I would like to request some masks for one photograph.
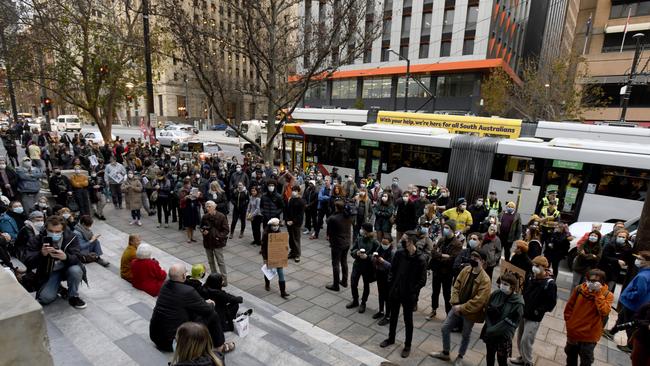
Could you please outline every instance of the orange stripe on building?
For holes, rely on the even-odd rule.
[[[499,13],[499,4],[497,3],[495,3],[493,13],[492,20],[494,21],[497,17]]]
[[[489,43],[488,55],[489,54],[491,54],[495,41],[495,38],[493,37],[491,37]]]
[[[505,19],[505,17],[506,13],[504,12],[502,12],[501,15],[500,22],[499,20],[499,24],[500,28],[502,26]]]

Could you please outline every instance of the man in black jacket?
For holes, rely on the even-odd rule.
[[[351,244],[351,236],[352,222],[351,218],[347,217],[344,212],[344,201],[336,201],[334,205],[335,209],[335,214],[331,216],[327,219],[327,235],[331,249],[333,276],[333,283],[325,287],[332,291],[340,291],[340,286],[347,287],[348,272],[347,257],[347,253]]]
[[[316,181],[311,180],[306,183],[306,187],[303,195],[303,199],[305,203],[305,229],[302,233],[306,235],[310,233],[313,227],[317,225],[317,215],[318,193],[315,185]]]
[[[56,203],[67,208],[68,198],[72,197],[72,188],[69,180],[67,176],[61,174],[61,169],[57,167],[54,170],[53,176],[49,180],[49,188],[55,199]]]
[[[227,352],[234,347],[233,343],[226,345],[220,319],[214,309],[215,303],[211,300],[204,300],[193,287],[184,283],[187,272],[183,264],[178,263],[171,266],[169,270],[169,280],[162,286],[155,305],[150,323],[150,338],[161,351],[169,352],[173,350],[172,345],[177,329],[181,324],[189,321],[200,322],[206,325],[210,333],[214,347],[221,351]]]
[[[269,180],[267,184],[267,192],[261,196],[260,204],[260,208],[263,218],[263,226],[265,229],[269,220],[273,218],[280,218],[284,208],[284,201],[281,195],[276,192],[277,182],[276,180]]]
[[[404,348],[401,354],[402,359],[409,356],[413,332],[413,311],[420,289],[425,286],[427,278],[426,258],[416,246],[418,240],[416,235],[411,234],[404,236],[400,243],[402,248],[395,253],[389,275],[390,290],[389,294],[390,318],[389,338],[381,342],[380,347],[384,348],[395,343],[396,331],[400,308],[402,306],[405,326],[405,335]]]
[[[556,305],[557,299],[557,287],[555,282],[549,271],[549,262],[544,256],[537,256],[532,260],[533,266],[532,268],[533,276],[526,284],[523,293],[525,303],[524,310],[524,315],[519,325],[517,332],[517,339],[520,356],[516,358],[510,358],[509,360],[512,364],[519,365],[533,365],[533,346],[538,328],[546,312],[552,312]]]
[[[292,187],[292,195],[288,202],[284,216],[289,236],[289,244],[290,250],[289,255],[289,259],[293,258],[296,263],[300,263],[301,247],[301,227],[303,223],[305,208],[305,202],[300,196],[300,187],[296,185]]]
[[[35,236],[28,242],[25,257],[25,263],[28,269],[36,269],[39,286],[36,296],[37,301],[44,306],[56,300],[61,281],[67,281],[69,305],[79,309],[85,308],[86,304],[78,295],[79,286],[85,275],[83,266],[80,261],[80,251],[78,239],[71,230],[67,229],[63,217],[56,215],[47,218],[45,230],[41,231],[39,235]]]

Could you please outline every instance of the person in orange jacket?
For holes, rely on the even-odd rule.
[[[594,349],[603,332],[604,322],[610,312],[614,296],[607,286],[605,273],[598,269],[593,269],[587,272],[587,281],[574,289],[571,296],[567,302],[564,312],[567,334],[567,342],[565,348],[567,366],[577,366],[579,357],[581,366],[591,365],[594,361]]]

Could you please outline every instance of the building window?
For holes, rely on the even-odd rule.
[[[390,40],[391,36],[391,32],[392,20],[390,19],[385,19],[383,23],[382,36],[382,40]]]
[[[619,52],[621,48],[621,44],[623,41],[623,33],[605,33],[602,50],[603,53],[612,52]],[[634,34],[639,33],[643,33],[646,35],[642,40],[646,45],[650,44],[650,40],[647,39],[650,35],[650,31],[643,31],[641,32],[628,32],[625,38],[623,46],[623,51],[631,51],[635,50],[636,45],[636,41],[633,37]]]
[[[406,45],[404,45],[400,46],[399,54],[402,58],[407,59],[408,59],[409,47],[407,43]]]
[[[416,82],[412,76],[409,80],[409,98],[414,97],[426,98],[428,95],[418,82]],[[397,85],[397,97],[402,99],[405,95],[405,77],[399,77]],[[429,87],[431,78],[430,76],[423,76],[418,78],[425,86]]]
[[[187,107],[186,100],[185,96],[181,96],[177,95],[177,116],[179,117],[183,117],[187,116]]]
[[[446,40],[441,42],[440,53],[440,57],[446,57],[450,56],[451,46],[451,40]]]
[[[356,79],[346,79],[342,80],[334,80],[332,84],[332,99],[355,99],[356,97],[357,83]]]
[[[453,9],[446,9],[444,13],[442,33],[451,33],[453,29],[454,16],[455,10]]]
[[[386,62],[389,61],[389,54],[390,56],[389,47],[387,46],[383,46],[381,50],[381,57],[380,61],[382,62]]]
[[[474,48],[474,38],[470,38],[468,39],[464,39],[463,46],[463,55],[469,55],[473,54]]]
[[[363,99],[391,98],[391,93],[392,85],[391,78],[368,78],[363,80],[363,86],[362,95]]]
[[[412,6],[412,0],[404,0],[403,3],[403,7],[404,9],[409,8],[413,7]]]
[[[431,31],[431,29],[432,13],[424,13],[422,17],[421,32],[421,36],[425,36],[430,35]]]
[[[370,48],[368,48],[364,50],[363,61],[365,63],[371,63],[372,61],[372,49]]]
[[[393,1],[391,0],[386,0],[384,3],[384,11],[392,11],[393,3]]]
[[[477,77],[473,74],[457,74],[455,75],[438,76],[436,92],[438,97],[467,97],[473,95],[474,85]]]
[[[429,44],[427,43],[423,44],[421,44],[419,50],[419,58],[421,59],[428,58],[429,48]]]
[[[631,17],[638,16],[650,15],[650,1],[646,0],[638,1],[631,0],[625,2],[621,4],[612,4],[610,12],[610,18],[626,18],[629,13]]]
[[[159,116],[163,116],[164,115],[163,100],[163,95],[160,95],[159,93],[158,97],[159,111]]]
[[[307,100],[322,100],[326,99],[327,96],[326,91],[326,84],[325,82],[321,82],[310,86],[307,90],[304,98]]]
[[[478,5],[473,5],[468,7],[467,14],[465,30],[467,31],[470,30],[476,30],[476,26],[478,19]]]
[[[410,34],[411,17],[410,15],[408,16],[402,16],[401,35],[401,39],[408,39]]]

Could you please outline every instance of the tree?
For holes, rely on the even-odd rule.
[[[134,8],[135,3],[130,0],[102,1],[82,0],[50,0],[46,1],[22,0],[21,5],[23,9],[21,20],[26,43],[31,45],[29,52],[24,52],[27,60],[19,71],[17,77],[52,91],[64,102],[87,113],[97,125],[105,141],[110,141],[112,125],[116,108],[125,101],[129,91],[127,84],[139,84],[143,79],[142,25],[139,8]]]
[[[576,86],[575,82],[588,76],[588,69],[578,70],[578,64],[582,61],[580,57],[572,55],[565,57],[561,57],[542,65],[532,60],[523,61],[520,70],[521,83],[515,82],[503,69],[494,69],[481,83],[481,93],[484,104],[484,110],[489,114],[526,118],[531,121],[544,120],[554,121],[579,120],[582,114],[587,110],[604,106],[607,101],[601,88],[597,86],[586,85]]]
[[[18,16],[15,4],[9,0],[0,0],[0,60],[4,68],[4,73],[6,78],[7,92],[9,98],[13,121],[17,121],[18,113],[14,85],[14,67],[13,56],[17,44],[16,39],[16,35],[18,23]]]
[[[222,0],[221,18],[225,21],[219,24],[204,11],[187,5],[184,0],[161,0],[160,15],[166,19],[173,41],[180,51],[179,57],[195,75],[199,86],[205,94],[215,113],[262,154],[267,161],[272,160],[274,146],[273,142],[288,117],[298,105],[313,80],[325,78],[342,65],[358,58],[379,34],[381,27],[381,17],[372,17],[377,2],[369,0],[323,0],[319,2],[320,21],[298,15],[297,7],[313,3],[302,0]],[[225,107],[229,94],[241,91],[245,93],[258,92],[266,101],[267,132],[266,141],[257,142],[249,138],[225,118]],[[253,73],[242,77],[235,74],[232,59],[241,57]]]
[[[646,196],[639,223],[638,229],[635,242],[635,252],[650,250],[650,197]],[[650,183],[648,183],[646,192],[650,193]]]

